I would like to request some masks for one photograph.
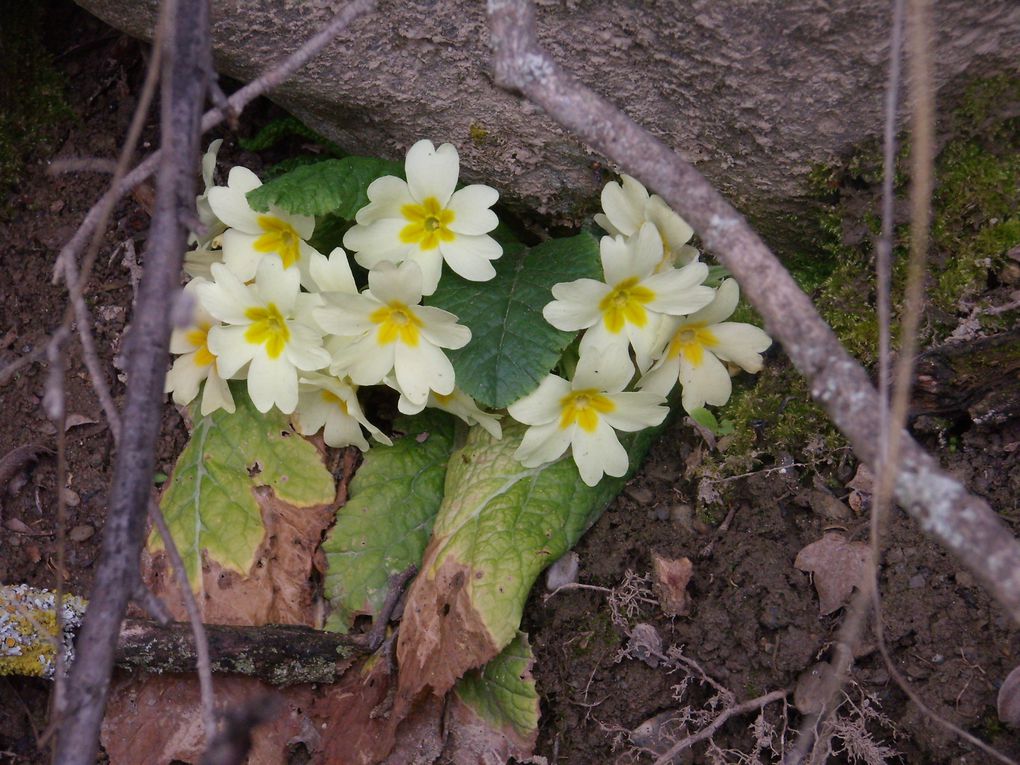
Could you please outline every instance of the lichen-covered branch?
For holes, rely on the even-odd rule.
[[[771,334],[782,343],[787,355],[811,385],[812,396],[824,406],[833,422],[847,437],[860,459],[873,465],[878,457],[879,398],[864,369],[850,356],[787,271],[743,218],[690,163],[623,114],[618,108],[583,85],[553,62],[536,43],[534,11],[528,0],[488,0],[496,81],[520,92],[592,146],[656,192],[693,226],[705,245],[738,279],[747,298],[764,318]],[[960,483],[946,474],[907,433],[902,434],[902,459],[895,487],[896,498],[926,532],[956,554],[1020,624],[1020,544],[987,503],[968,493]]]

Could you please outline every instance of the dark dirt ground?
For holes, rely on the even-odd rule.
[[[543,703],[539,753],[556,763],[649,762],[635,747],[662,745],[653,733],[627,737],[641,723],[673,710],[702,711],[713,691],[692,680],[679,700],[674,691],[690,674],[675,662],[650,664],[620,655],[637,623],[652,625],[667,649],[674,645],[740,701],[795,684],[799,676],[827,653],[843,612],[821,617],[811,578],[792,566],[798,551],[833,527],[866,540],[866,517],[853,513],[843,519],[827,518],[803,492],[820,486],[844,499],[857,466],[849,452],[831,452],[804,466],[807,442],[792,467],[729,480],[723,506],[698,507],[694,475],[707,447],[689,427],[678,421],[655,446],[641,471],[578,546],[579,582],[616,591],[564,590],[553,596],[538,586],[524,616],[537,659],[534,671]],[[24,171],[0,204],[0,238],[5,279],[0,282],[0,367],[42,348],[65,306],[64,292],[50,283],[54,258],[108,180],[100,174],[46,175],[46,167],[54,157],[114,157],[127,128],[143,76],[144,48],[61,1],[47,4],[43,38],[63,79],[71,115],[47,132],[26,157]],[[1019,635],[968,573],[923,536],[903,512],[895,511],[888,530],[882,584],[886,632],[895,664],[936,711],[1017,758],[1020,742],[998,722],[994,705],[999,684],[1020,660]],[[68,430],[69,497],[66,578],[72,591],[86,594],[91,584],[103,526],[105,494],[110,477],[112,442],[75,346],[67,368],[67,411],[94,421]],[[845,746],[861,746],[863,730],[898,753],[889,762],[977,764],[990,760],[924,718],[891,679],[871,641],[867,641],[847,692]],[[18,491],[0,496],[0,582],[52,587],[56,564],[54,462],[45,456]],[[946,469],[991,503],[1015,529],[1020,521],[1020,422],[982,428],[962,421],[947,444],[921,434]],[[128,242],[141,252],[148,223],[143,192],[120,203],[104,241],[88,298],[114,395],[124,394],[113,364],[131,310],[131,275],[122,261]],[[48,365],[36,360],[0,386],[0,452],[29,443],[54,448],[54,430],[41,405]],[[24,678],[0,678],[0,762],[42,762],[35,743],[44,727],[49,683]],[[645,580],[626,577],[650,575],[653,554],[693,560],[690,613],[672,618],[664,614]],[[731,719],[713,738],[732,763],[753,751],[753,714]],[[186,436],[180,417],[169,405],[157,463],[166,475]],[[788,457],[763,447],[758,457],[765,469]],[[781,729],[784,707],[773,703],[764,718]],[[695,749],[694,762],[712,762],[703,745]],[[263,105],[244,117],[254,123],[270,110]],[[800,718],[791,705],[784,712],[795,729]],[[257,170],[262,160],[241,154],[241,161]],[[152,142],[155,130],[150,123],[143,140]],[[726,531],[717,526],[732,511]],[[760,761],[776,759],[764,750]]]

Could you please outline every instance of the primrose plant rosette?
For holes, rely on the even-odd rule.
[[[285,269],[279,257],[272,255],[264,257],[258,265],[253,284],[246,285],[224,264],[212,264],[213,282],[201,284],[197,289],[201,301],[207,311],[226,325],[213,327],[209,332],[208,348],[215,355],[220,376],[227,379],[246,376],[249,396],[257,409],[265,414],[274,405],[283,413],[292,414],[298,402],[298,371],[318,371],[329,365],[330,356],[323,346],[322,334],[308,318],[298,316],[299,276],[296,269]]]
[[[762,353],[770,347],[772,340],[763,330],[750,324],[724,321],[736,308],[739,298],[739,287],[733,279],[727,279],[720,286],[712,303],[689,317],[673,321],[667,329],[668,342],[662,355],[637,385],[643,390],[667,395],[678,380],[682,387],[682,405],[688,413],[707,404],[721,406],[729,400],[732,389],[730,374],[724,362],[734,364],[751,373],[760,371],[763,364]]]
[[[345,234],[343,242],[346,247],[357,252],[356,261],[370,270],[385,260],[396,264],[409,259],[417,263],[423,275],[422,292],[426,296],[434,293],[438,285],[444,260],[457,275],[472,281],[488,281],[496,275],[491,262],[502,255],[502,247],[487,234],[498,226],[497,216],[490,208],[498,200],[498,192],[489,186],[471,185],[455,191],[459,173],[459,156],[455,147],[447,142],[436,149],[431,141],[421,139],[409,149],[405,162],[406,182],[392,175],[379,178],[369,185],[367,192],[370,203],[357,212],[355,225]]]
[[[314,230],[314,217],[291,214],[271,206],[267,213],[259,213],[252,209],[247,199],[247,194],[262,185],[257,176],[246,168],[238,166],[231,169],[226,187],[217,186],[209,189],[206,194],[207,202],[213,213],[227,228],[221,236],[223,262],[243,281],[247,282],[255,276],[257,268],[263,257],[271,254],[279,257],[285,269],[296,267],[301,276],[299,281],[307,287],[313,287],[309,270],[312,254],[317,251],[307,243]]]
[[[642,373],[650,367],[663,316],[690,314],[710,303],[716,293],[710,287],[701,286],[708,274],[707,265],[694,261],[679,269],[671,268],[656,273],[663,254],[662,242],[653,224],[644,223],[633,238],[603,236],[599,244],[605,282],[588,279],[556,284],[551,291],[556,300],[544,306],[543,315],[552,326],[565,331],[586,330],[580,345],[580,355],[600,353],[604,356],[606,365],[630,366],[629,348],[633,347],[638,368]]]
[[[573,379],[569,382],[554,374],[548,375],[536,390],[508,407],[509,416],[529,427],[514,455],[525,467],[537,467],[558,459],[569,447],[582,479],[588,486],[595,486],[605,474],[616,477],[626,475],[630,460],[615,431],[634,432],[660,424],[668,414],[664,396],[649,392],[624,392],[632,376],[632,367],[599,366],[600,360],[594,355],[579,358]]]
[[[360,294],[331,293],[326,296],[327,305],[313,309],[313,315],[319,326],[332,334],[352,340],[337,347],[330,370],[337,375],[345,375],[358,385],[379,384],[392,374],[402,394],[414,405],[425,405],[431,391],[443,395],[449,394],[454,390],[455,374],[452,365],[442,349],[457,349],[467,344],[471,337],[470,329],[458,323],[455,315],[437,308],[418,305],[422,297],[422,273],[415,261],[406,261],[398,266],[388,262],[381,263],[368,273],[369,288]]]

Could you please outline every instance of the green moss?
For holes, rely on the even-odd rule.
[[[64,80],[52,65],[52,58],[42,45],[40,31],[44,22],[45,6],[37,3],[17,3],[10,5],[0,26],[0,91],[0,156],[0,189],[5,189],[19,180],[27,159],[38,144],[54,134],[55,129],[71,114],[64,97]]]
[[[973,83],[960,98],[960,106],[941,125],[951,136],[937,156],[926,328],[922,343],[930,345],[942,341],[968,312],[975,297],[985,292],[1005,261],[1005,254],[1020,243],[1020,120],[1003,111],[1020,98],[1020,80],[1003,77]],[[875,304],[873,244],[880,227],[881,146],[873,140],[836,165],[817,165],[808,176],[814,202],[824,205],[816,225],[817,236],[810,247],[783,255],[784,263],[851,354],[871,369],[876,362],[878,325]],[[822,453],[846,445],[842,437],[830,423],[822,408],[811,400],[805,381],[788,362],[772,358],[757,377],[742,375],[735,379],[733,397],[716,416],[733,421],[736,430],[724,455],[727,467],[760,462],[765,454],[789,453],[801,460],[808,445]],[[893,255],[893,346],[902,302],[909,237],[907,224],[896,228]],[[902,205],[908,194],[909,143],[901,139],[893,185]],[[981,318],[987,329],[998,330],[1015,324],[1016,312]],[[757,322],[749,308],[742,305],[732,320]],[[706,470],[720,470],[719,464],[708,464]]]

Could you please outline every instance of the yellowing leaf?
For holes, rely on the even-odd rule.
[[[221,410],[196,422],[189,443],[179,457],[160,503],[170,531],[183,559],[192,588],[197,589],[202,573],[202,552],[225,568],[243,574],[250,569],[265,532],[262,516],[254,494],[256,487],[269,487],[277,498],[295,507],[310,507],[331,502],[336,494],[333,480],[315,446],[291,431],[286,417],[274,410],[264,415],[256,410],[241,385],[235,383],[231,389],[238,409],[232,415]],[[157,534],[152,534],[149,543],[150,551],[162,550],[162,543]]]

